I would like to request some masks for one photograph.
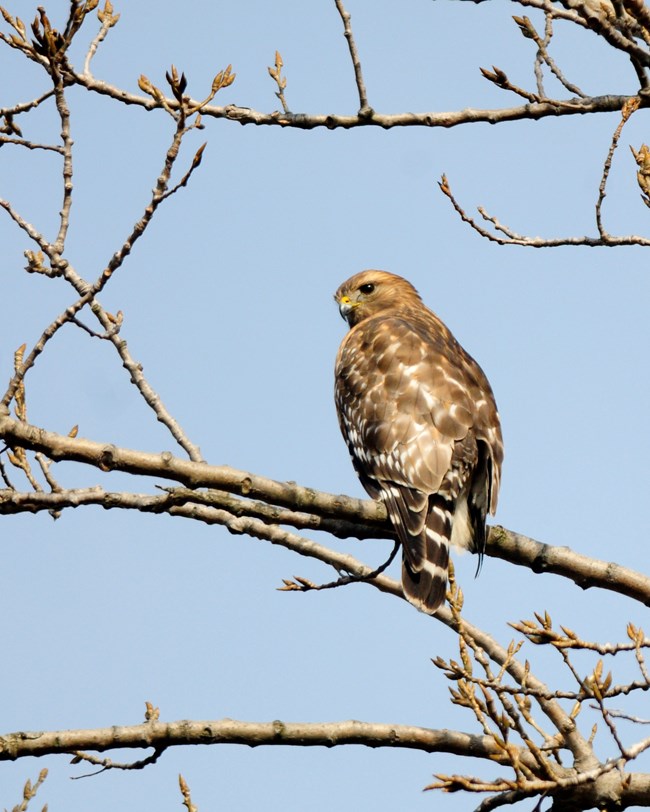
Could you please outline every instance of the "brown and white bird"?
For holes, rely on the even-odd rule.
[[[335,373],[335,397],[340,427],[362,485],[372,498],[382,500],[402,546],[402,588],[407,599],[420,610],[432,615],[445,599],[450,543],[483,555],[486,541],[486,515],[496,510],[503,450],[500,422],[492,390],[481,368],[463,349],[440,319],[424,305],[415,288],[405,279],[384,271],[368,270],[355,275],[341,285],[334,296],[341,314],[351,327],[338,350]]]

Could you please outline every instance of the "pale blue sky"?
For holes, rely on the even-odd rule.
[[[107,310],[125,312],[123,334],[160,397],[209,461],[325,490],[363,496],[336,425],[332,396],[332,362],[345,329],[331,297],[340,282],[362,268],[379,267],[408,277],[488,373],[500,408],[507,450],[497,522],[536,539],[644,570],[647,554],[648,256],[642,248],[537,250],[490,245],[461,223],[435,185],[443,171],[467,211],[480,204],[520,233],[548,236],[595,233],[593,211],[603,162],[619,117],[615,114],[436,130],[288,131],[211,120],[186,140],[185,167],[201,141],[209,141],[202,164],[187,188],[164,204],[145,237],[101,297]],[[60,517],[4,517],[0,551],[2,732],[130,724],[142,721],[146,699],[161,707],[161,718],[329,721],[349,718],[478,731],[472,717],[448,702],[447,684],[429,658],[456,656],[456,640],[443,626],[365,585],[310,595],[278,593],[283,577],[332,578],[328,568],[259,541],[179,520],[83,508]],[[184,773],[199,810],[469,810],[479,799],[421,793],[433,774],[470,769],[455,758],[385,750],[221,747],[173,749],[145,772],[108,774],[73,782],[69,778],[88,771],[62,757],[0,765],[0,804],[10,808],[20,800],[22,784],[46,764],[52,772],[38,798],[55,810],[178,809],[177,773]],[[334,2],[142,2],[115,5],[122,16],[93,62],[96,76],[135,92],[140,72],[161,86],[170,63],[185,71],[192,96],[204,97],[215,73],[231,62],[238,78],[220,100],[271,112],[278,106],[267,70],[278,48],[284,57],[288,104],[293,111],[355,113],[357,91]],[[500,66],[514,81],[532,89],[533,48],[509,18],[521,10],[512,2],[348,0],[372,107],[383,113],[512,105],[517,100],[482,79],[478,67]],[[71,93],[76,190],[68,257],[82,275],[93,280],[143,211],[172,132],[171,120],[74,89]],[[78,423],[81,436],[147,450],[177,449],[135,393],[112,348],[70,327],[59,334],[27,379],[28,416],[36,424],[62,433]],[[512,637],[506,623],[542,610],[588,636],[622,640],[627,621],[643,624],[647,612],[615,595],[583,593],[572,584],[488,559],[474,581],[475,560],[466,555],[459,565],[467,616],[505,643]],[[25,237],[4,216],[0,221],[3,267],[0,376],[8,380],[15,347],[33,344],[46,324],[75,298],[63,283],[24,274]],[[5,146],[0,152],[0,193],[51,237],[61,199],[58,157]],[[571,80],[590,93],[633,93],[636,79],[625,58],[611,53],[589,31],[573,36],[559,27],[555,54]],[[648,234],[650,213],[641,203],[629,148],[648,140],[648,113],[640,110],[624,129],[603,211],[610,232]],[[46,84],[39,71],[0,48],[3,106],[35,96]],[[146,484],[61,464],[55,471],[66,486],[96,484],[144,490]],[[379,564],[391,547],[388,542],[330,540],[332,546]],[[19,119],[26,137],[54,140],[57,130],[50,113]],[[553,679],[559,665],[528,645],[523,651],[543,677]],[[29,22],[36,7],[22,0],[6,7]],[[46,10],[61,25],[69,4],[56,0]]]

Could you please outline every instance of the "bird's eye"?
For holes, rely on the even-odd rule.
[[[364,284],[359,287],[359,291],[364,294],[370,294],[374,291],[375,287],[375,285],[371,283],[368,283]]]

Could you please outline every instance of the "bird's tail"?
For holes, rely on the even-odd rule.
[[[424,613],[433,614],[444,601],[446,593],[449,550],[453,513],[453,505],[441,494],[428,495],[415,490],[402,488],[392,488],[385,496],[395,528],[402,544],[402,587],[405,597],[417,608]]]
[[[427,527],[424,532],[425,556],[417,569],[413,567],[407,555],[403,553],[402,568],[402,587],[405,597],[419,610],[428,614],[434,614],[443,603],[446,595],[449,552],[449,545],[447,539]]]

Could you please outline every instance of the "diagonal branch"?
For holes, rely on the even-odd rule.
[[[351,16],[344,6],[342,0],[335,0],[335,5],[344,25],[344,35],[347,41],[354,70],[360,105],[359,113],[359,117],[366,119],[371,118],[374,112],[368,103],[366,90],[359,56],[351,25]]]
[[[141,365],[131,356],[126,342],[117,332],[111,319],[96,298],[130,253],[135,243],[144,233],[161,203],[168,197],[187,184],[192,174],[200,164],[203,147],[199,148],[188,171],[174,187],[169,187],[170,178],[184,135],[194,126],[185,127],[178,124],[164,160],[164,164],[149,202],[128,236],[113,256],[94,284],[89,285],[62,256],[67,231],[72,200],[72,158],[68,108],[62,89],[57,89],[56,98],[62,124],[62,138],[64,146],[64,201],[60,215],[60,226],[56,243],[50,244],[40,232],[17,212],[8,201],[0,199],[0,204],[19,227],[35,242],[50,261],[53,273],[61,274],[81,297],[48,326],[20,369],[14,375],[1,402],[8,405],[28,371],[33,365],[49,340],[62,326],[72,320],[87,303],[104,330],[107,338],[113,344],[130,376],[130,380],[136,387],[145,401],[191,459],[198,462],[202,460],[200,449],[189,439],[145,378]],[[45,272],[42,267],[32,269]]]
[[[527,568],[536,573],[554,573],[570,579],[583,589],[595,587],[609,589],[650,607],[650,577],[612,562],[603,561],[586,556],[564,547],[547,545],[498,526],[493,526],[490,530],[487,554]]]
[[[606,188],[613,159],[623,128],[631,116],[640,107],[640,98],[638,97],[629,100],[624,106],[622,112],[621,120],[613,135],[610,147],[604,164],[596,207],[596,223],[601,238],[606,239],[612,238],[605,229],[603,225],[601,212],[604,199],[606,195]]]

